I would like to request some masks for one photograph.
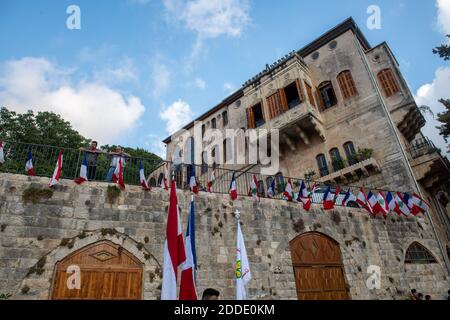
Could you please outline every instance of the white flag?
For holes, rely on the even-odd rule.
[[[235,267],[236,274],[236,300],[243,300],[247,299],[246,287],[245,287],[247,283],[251,280],[251,274],[250,269],[243,237],[241,229],[239,220],[238,219],[237,230],[237,240],[236,263],[236,269]]]

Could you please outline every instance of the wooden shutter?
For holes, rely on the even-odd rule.
[[[286,97],[284,90],[285,89],[279,89],[279,93],[281,106],[280,107],[280,111],[284,112],[288,111],[288,105]]]
[[[266,98],[267,102],[269,111],[269,115],[270,119],[277,117],[277,116],[283,112],[283,108],[281,104],[281,101],[279,91],[277,91],[277,92]]]
[[[353,96],[357,95],[357,93],[358,93],[354,82],[350,71],[346,71],[348,72],[345,72],[345,79],[350,97]]]
[[[314,100],[314,96],[313,95],[311,86],[307,83],[305,82],[306,91],[308,98],[309,101],[312,106],[317,107],[317,106]]]
[[[297,89],[299,95],[300,101],[302,101],[303,102],[305,97],[304,94],[303,87],[300,80],[298,79],[296,79],[296,83]]]
[[[342,94],[344,99],[346,99],[350,97],[350,95],[349,91],[345,78],[345,72],[339,74],[337,78],[341,91]]]
[[[251,107],[247,109],[247,116],[248,128],[252,129],[255,128],[255,121],[254,117],[253,108]]]
[[[348,71],[344,71],[338,75],[337,79],[344,99],[346,99],[356,95],[357,93],[356,87],[355,85],[350,71],[346,70]]]
[[[396,80],[393,74],[391,69],[384,69],[386,70],[382,70],[378,75],[378,78],[381,85],[385,93],[386,97],[390,97],[391,96],[400,90]]]
[[[324,104],[323,99],[320,92],[318,88],[316,86],[315,94],[317,101],[319,109],[319,110],[323,110],[324,108]]]

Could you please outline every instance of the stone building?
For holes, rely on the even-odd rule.
[[[406,299],[411,288],[437,299],[444,299],[450,286],[448,264],[449,236],[448,163],[420,132],[424,121],[400,72],[396,60],[386,43],[371,47],[353,20],[348,19],[305,47],[279,60],[245,83],[243,87],[195,121],[202,121],[200,136],[210,128],[228,129],[273,128],[280,131],[280,167],[272,178],[280,180],[308,175],[321,183],[345,185],[356,184],[371,189],[421,193],[432,207],[429,213],[411,218],[390,213],[387,217],[371,217],[365,210],[353,207],[338,207],[328,212],[315,204],[308,213],[297,203],[262,197],[258,203],[243,195],[248,187],[243,181],[251,172],[258,176],[262,196],[267,188],[261,165],[226,163],[216,183],[228,185],[231,171],[243,173],[236,179],[242,195],[232,202],[227,194],[201,192],[195,196],[198,267],[197,288],[199,292],[208,287],[220,289],[222,299],[233,299],[235,290],[236,209],[240,211],[243,231],[253,277],[248,287],[250,299]],[[159,299],[165,230],[169,193],[159,187],[147,192],[136,186],[129,186],[118,194],[110,194],[108,183],[87,182],[80,186],[64,179],[52,191],[48,190],[48,178],[0,173],[0,293],[11,294],[14,299]],[[207,143],[198,143],[180,133],[164,140],[167,145],[167,161],[182,156],[199,160]],[[246,150],[256,143],[250,139],[239,141],[229,139],[212,146],[210,155],[213,160],[234,158],[231,150]],[[183,228],[187,225],[190,191],[179,188],[178,195]],[[173,167],[178,187],[185,185],[192,166]],[[198,181],[204,184],[214,164],[203,165],[200,161],[201,169],[196,171]],[[66,285],[78,267],[81,272],[81,289]],[[379,271],[380,281],[371,282],[373,270]],[[193,121],[184,128],[192,134],[195,127]],[[162,172],[157,170],[148,178],[153,181]]]

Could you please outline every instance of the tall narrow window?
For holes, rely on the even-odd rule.
[[[269,112],[269,116],[271,120],[272,119],[278,116],[285,111],[282,102],[282,101],[279,90],[277,92],[266,98]]]
[[[344,166],[339,150],[336,148],[334,148],[330,150],[329,154],[332,161],[332,164],[334,171],[338,171],[344,168]]]
[[[356,155],[356,151],[353,142],[346,142],[343,146],[346,156],[347,160],[350,165],[356,164],[358,161]]]
[[[378,79],[384,92],[386,97],[389,97],[400,91],[400,89],[393,73],[391,69],[384,69],[378,73]]]
[[[222,114],[223,127],[227,126],[228,124],[228,115],[227,111],[224,111]]]
[[[304,82],[306,90],[306,95],[307,93],[308,99],[309,101],[312,106],[316,107],[316,103],[315,103],[313,94],[312,89],[312,88],[308,83]]]
[[[211,121],[211,127],[214,129],[216,129],[217,125],[216,122],[216,118],[213,118]]]
[[[204,123],[202,126],[202,138],[204,136],[206,131],[206,127]]]
[[[317,165],[318,163],[319,172],[321,177],[325,176],[329,174],[329,172],[325,156],[324,154],[320,154],[316,157]]]
[[[351,73],[348,69],[345,71],[341,72],[337,77],[338,82],[344,99],[347,99],[356,95],[357,93],[356,87],[353,80]]]
[[[265,124],[265,122],[263,114],[262,107],[261,103],[258,103],[258,104],[252,107],[247,109],[248,127],[251,128],[255,128]]]
[[[223,141],[223,158],[225,164],[231,158],[232,150],[231,140],[232,139],[228,138]]]
[[[417,242],[413,242],[408,248],[405,257],[405,263],[414,264],[423,264],[434,263],[438,262],[436,260],[430,252],[424,246]]]
[[[319,95],[319,99],[320,98],[324,109],[327,109],[337,104],[337,100],[334,91],[332,84],[330,81],[328,81],[323,83],[319,86],[320,97]]]

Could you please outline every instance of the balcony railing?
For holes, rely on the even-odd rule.
[[[422,138],[412,142],[408,150],[412,158],[415,159],[420,157],[424,155],[430,154],[434,152],[436,152],[440,153],[440,150],[427,138]]]

